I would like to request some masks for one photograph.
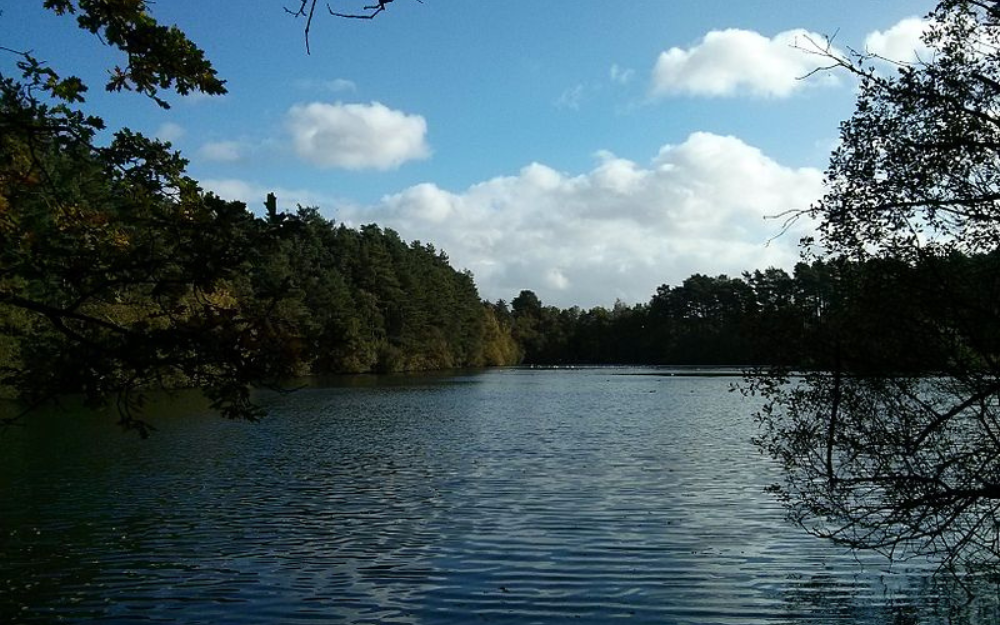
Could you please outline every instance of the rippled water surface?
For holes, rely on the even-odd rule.
[[[120,433],[102,417],[45,416],[0,438],[0,622],[239,623],[789,623],[997,623],[997,588],[986,588],[970,603],[947,584],[929,578],[928,567],[892,567],[875,558],[859,560],[784,523],[780,508],[762,489],[775,478],[774,468],[751,447],[753,405],[729,390],[729,378],[649,375],[649,371],[593,369],[572,371],[505,370],[465,376],[370,378],[263,399],[271,414],[262,424],[226,423],[181,397],[151,409],[159,431],[147,442]]]

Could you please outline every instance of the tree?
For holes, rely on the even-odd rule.
[[[653,318],[657,320],[658,338],[660,342],[660,364],[743,364],[750,361],[750,351],[742,331],[756,304],[752,290],[744,281],[723,275],[715,277],[696,274],[684,280],[680,287],[661,286],[651,301],[650,308]]]
[[[832,62],[861,78],[856,111],[841,127],[841,145],[834,151],[826,176],[826,195],[806,212],[821,221],[817,247],[830,265],[843,268],[816,310],[820,329],[812,335],[826,353],[822,367],[793,378],[787,368],[759,371],[749,377],[746,392],[764,396],[758,444],[784,466],[784,480],[773,488],[782,496],[792,517],[810,531],[856,548],[879,550],[894,558],[932,554],[953,571],[1000,564],[1000,208],[1000,5],[992,1],[943,0],[930,15],[931,26],[924,39],[934,55],[886,75],[883,61],[859,54]]]
[[[168,27],[160,24],[149,14],[146,0],[132,0],[124,2],[109,2],[98,0],[44,0],[44,7],[60,15],[75,15],[80,28],[93,33],[108,45],[118,49],[126,55],[126,65],[112,68],[106,87],[108,91],[134,91],[149,97],[166,108],[168,103],[158,96],[160,89],[169,89],[183,96],[195,91],[213,95],[226,93],[224,85],[202,51],[175,26]],[[43,69],[49,80],[41,87],[61,99],[72,101],[82,101],[82,93],[86,91],[85,85],[77,78],[60,79],[52,69]]]
[[[122,128],[107,145],[98,145],[94,137],[105,121],[83,113],[86,86],[78,77],[64,77],[29,54],[4,51],[16,60],[17,78],[5,70],[0,76],[0,311],[7,346],[0,379],[27,400],[41,400],[61,392],[80,391],[95,405],[116,397],[123,425],[146,433],[150,427],[137,416],[138,389],[182,382],[201,386],[217,408],[230,417],[254,417],[258,410],[249,400],[249,385],[282,376],[288,368],[273,355],[274,337],[267,315],[254,315],[241,304],[239,277],[255,255],[255,232],[243,205],[225,202],[203,193],[185,173],[186,162],[166,145]],[[175,28],[162,27],[147,13],[144,1],[46,0],[44,6],[59,14],[75,14],[78,24],[125,54],[127,62],[112,70],[106,89],[138,91],[166,107],[160,91],[225,93],[224,85],[199,49]]]

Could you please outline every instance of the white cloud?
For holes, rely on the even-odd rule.
[[[759,97],[787,97],[814,81],[806,81],[801,79],[822,64],[817,57],[800,48],[810,49],[814,44],[825,45],[825,39],[820,35],[799,29],[782,32],[770,39],[756,32],[738,29],[710,31],[696,46],[686,49],[675,47],[660,54],[652,73],[651,92],[654,96],[687,95],[717,97],[747,94]],[[828,82],[836,79],[826,76]]]
[[[387,170],[397,168],[406,161],[428,158],[430,149],[426,142],[427,124],[423,117],[391,109],[376,101],[368,104],[314,103],[293,106],[288,112],[287,120],[295,152],[301,159],[318,167],[354,170],[369,169]]]
[[[334,205],[339,201],[335,198],[314,192],[308,190],[267,186],[238,179],[206,179],[199,182],[203,189],[214,193],[221,198],[227,200],[244,202],[253,212],[263,214],[263,203],[269,193],[275,193],[281,211],[294,211],[297,206],[316,207],[329,207]]]
[[[211,94],[207,94],[201,91],[195,90],[181,97],[180,100],[187,105],[198,105],[208,101],[223,102],[228,98],[228,94],[221,94],[215,95]]]
[[[584,84],[579,84],[569,89],[565,90],[555,102],[556,108],[565,109],[579,110],[585,94],[586,88]]]
[[[172,122],[166,122],[159,126],[154,136],[161,141],[174,143],[184,137],[187,131],[180,125]]]
[[[357,86],[355,82],[348,79],[340,78],[329,80],[303,79],[295,81],[295,86],[300,89],[309,90],[319,90],[337,93],[348,92],[357,92]]]
[[[623,68],[617,64],[613,64],[609,72],[609,76],[612,81],[619,84],[627,84],[631,82],[635,75],[635,70],[628,68]]]
[[[427,183],[411,187],[367,207],[338,206],[337,218],[354,225],[374,222],[396,230],[405,238],[429,241],[447,252],[456,267],[472,269],[483,297],[511,299],[522,289],[534,289],[545,302],[562,306],[611,305],[617,297],[630,302],[647,301],[661,283],[677,284],[693,273],[740,275],[740,271],[773,266],[790,267],[798,257],[797,242],[809,225],[802,221],[795,230],[768,244],[781,229],[781,221],[764,218],[789,210],[806,208],[823,193],[820,170],[786,168],[737,138],[696,132],[679,145],[666,146],[646,165],[601,151],[591,171],[578,175],[565,174],[540,163],[532,163],[513,176],[497,177],[455,193]]]
[[[930,48],[924,44],[921,38],[930,25],[930,21],[915,17],[910,17],[902,20],[885,31],[874,31],[866,37],[864,45],[866,51],[892,61],[903,63],[908,63],[931,60],[932,53]]]
[[[223,162],[234,162],[239,160],[245,156],[246,146],[240,142],[234,141],[222,141],[218,142],[212,142],[204,144],[198,151],[198,155],[202,158],[207,160]]]

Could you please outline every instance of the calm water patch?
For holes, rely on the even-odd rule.
[[[212,416],[196,401],[180,398],[153,407],[151,416],[160,430],[147,442],[117,432],[108,419],[84,414],[39,416],[28,428],[8,432],[0,441],[0,622],[239,623],[780,623],[992,623],[998,620],[997,588],[983,588],[975,602],[929,575],[931,566],[888,567],[878,558],[858,559],[789,525],[763,487],[776,478],[775,468],[751,446],[753,404],[730,392],[727,377],[642,375],[650,371],[588,370],[504,370],[464,376],[362,378],[265,399],[271,415],[260,424],[231,423]]]

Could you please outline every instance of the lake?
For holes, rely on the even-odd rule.
[[[777,478],[776,468],[751,445],[754,403],[728,390],[736,378],[666,374],[662,370],[597,368],[573,370],[508,369],[457,375],[346,378],[286,395],[261,395],[271,414],[261,423],[229,422],[209,414],[199,400],[187,395],[153,404],[148,415],[159,429],[148,441],[118,431],[107,414],[38,414],[27,428],[9,429],[0,439],[0,617],[3,623],[558,623],[993,623],[1000,619],[997,588],[985,587],[971,603],[949,581],[931,578],[932,563],[889,566],[876,556],[856,557],[789,524],[764,487]]]

